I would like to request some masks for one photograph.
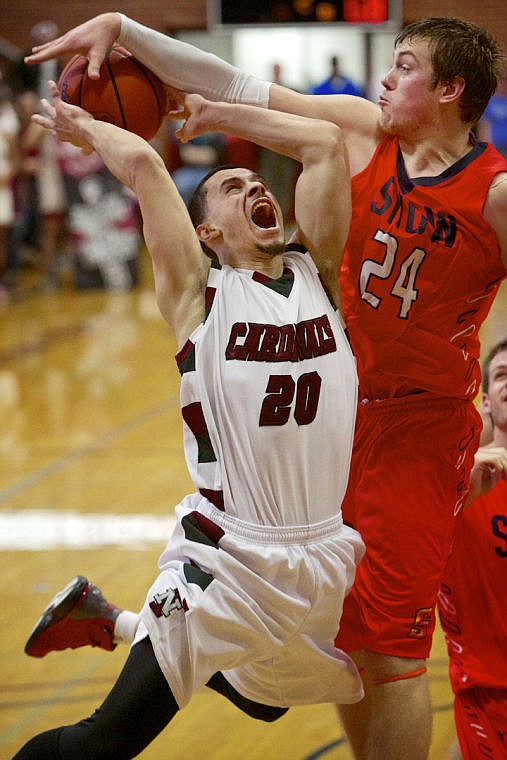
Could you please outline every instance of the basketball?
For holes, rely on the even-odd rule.
[[[58,87],[61,99],[65,102],[79,106],[93,115],[96,119],[114,124],[139,135],[147,140],[151,140],[159,130],[165,114],[166,94],[164,86],[160,79],[125,49],[115,44],[108,52],[101,67],[99,80],[91,80],[87,74],[88,59],[81,55],[75,55],[68,61],[59,78]]]

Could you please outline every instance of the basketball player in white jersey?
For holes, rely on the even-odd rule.
[[[176,507],[177,526],[159,562],[160,574],[148,594],[125,668],[103,705],[88,720],[37,735],[20,750],[15,760],[53,758],[131,758],[141,752],[204,683],[210,685],[255,718],[274,720],[292,705],[325,702],[357,703],[363,696],[361,678],[350,657],[333,646],[343,603],[364,550],[359,534],[343,524],[340,507],[347,483],[356,407],[356,368],[337,308],[339,270],[350,217],[349,173],[340,130],[330,123],[251,107],[208,102],[193,94],[185,99],[185,122],[178,135],[184,141],[213,130],[238,135],[298,160],[302,165],[295,198],[298,244],[285,246],[281,209],[261,177],[247,169],[226,167],[215,171],[198,188],[187,212],[159,155],[143,140],[61,101],[53,84],[53,100],[35,120],[62,138],[99,154],[113,174],[137,195],[143,218],[145,240],[153,262],[157,300],[162,314],[175,332],[179,350],[176,358],[182,377],[181,392],[185,453],[196,490]],[[53,604],[54,619],[66,612],[59,600]],[[72,610],[66,619],[72,631]]]

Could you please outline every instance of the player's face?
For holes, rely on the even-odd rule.
[[[228,248],[244,252],[250,250],[280,253],[280,248],[284,242],[283,217],[279,206],[263,178],[247,169],[234,168],[217,172],[208,180],[206,201],[207,221],[219,230]]]
[[[389,133],[409,138],[422,134],[428,129],[434,126],[438,107],[439,88],[432,88],[432,69],[430,52],[426,41],[405,41],[395,49],[392,67],[382,79],[383,90],[378,100],[381,110],[381,126]]]
[[[494,425],[500,430],[507,434],[507,350],[498,353],[491,362],[489,369],[489,383],[488,394],[485,394],[483,401],[483,407],[485,412],[491,415]]]

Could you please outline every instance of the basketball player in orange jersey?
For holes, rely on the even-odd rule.
[[[337,643],[351,653],[364,670],[365,699],[357,705],[338,708],[356,760],[425,760],[431,738],[431,708],[426,669],[435,622],[436,598],[458,513],[464,502],[482,423],[472,401],[480,387],[478,332],[507,269],[507,163],[491,145],[476,142],[472,131],[501,77],[505,61],[491,34],[469,23],[453,18],[427,19],[404,28],[396,38],[392,67],[384,76],[378,104],[345,95],[310,96],[254,78],[214,56],[145,27],[118,13],[105,13],[71,30],[54,42],[36,49],[26,61],[36,63],[64,53],[83,51],[89,56],[89,75],[96,78],[106,50],[116,38],[172,87],[216,100],[247,103],[335,122],[342,128],[351,164],[353,217],[341,275],[344,313],[358,364],[360,391],[354,453],[344,515],[362,534],[367,547],[352,593],[347,598]]]
[[[37,735],[18,752],[15,760],[124,760],[137,756],[189,701],[198,687],[208,684],[253,717],[271,722],[295,704],[360,700],[364,694],[361,678],[351,658],[333,645],[345,596],[350,589],[365,547],[358,532],[343,523],[340,507],[347,485],[357,405],[357,376],[355,362],[335,300],[339,298],[338,275],[350,218],[350,183],[347,159],[339,128],[327,122],[245,106],[209,102],[194,94],[185,98],[185,123],[177,133],[184,141],[210,131],[233,133],[299,160],[303,167],[296,186],[295,215],[301,230],[300,243],[285,246],[282,210],[262,178],[251,170],[228,166],[214,170],[200,184],[187,210],[159,154],[143,139],[61,101],[53,84],[54,105],[45,102],[45,114],[32,117],[37,123],[87,150],[96,149],[110,171],[136,194],[140,204],[146,245],[152,258],[158,306],[177,338],[186,462],[196,489],[176,506],[176,526],[159,561],[159,574],[148,592],[125,668],[102,706],[89,719]]]
[[[454,748],[453,758],[503,760],[507,755],[507,618],[505,614],[505,590],[507,586],[507,339],[492,347],[483,365],[483,411],[492,418],[493,438],[490,445],[479,449],[472,472],[469,504],[458,517],[453,545],[444,574],[438,598],[438,608],[450,660],[450,679],[455,696],[454,705],[456,729],[460,749]]]

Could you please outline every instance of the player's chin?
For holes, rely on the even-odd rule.
[[[382,111],[380,121],[379,119],[380,126],[384,133],[393,136],[399,136],[404,134],[406,130],[402,128],[401,124],[397,123],[394,119],[384,112]]]
[[[257,249],[263,253],[273,257],[279,255],[283,254],[285,250],[285,242],[282,236],[276,240],[269,242],[257,242]]]

